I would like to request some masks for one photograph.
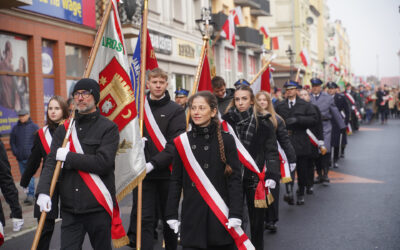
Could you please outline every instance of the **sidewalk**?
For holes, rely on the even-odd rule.
[[[6,222],[6,226],[4,227],[4,231],[5,241],[21,235],[26,233],[32,231],[36,230],[37,224],[37,219],[33,217],[34,205],[27,205],[22,202],[26,199],[26,195],[23,191],[22,187],[19,186],[19,181],[15,183],[19,193],[19,202],[21,206],[24,220],[24,224],[19,232],[13,232],[13,225],[12,221],[10,217],[11,212],[10,208],[8,204],[5,200],[3,194],[0,194],[0,198],[2,203],[2,207],[3,209]],[[35,178],[35,184],[37,184],[38,178]]]

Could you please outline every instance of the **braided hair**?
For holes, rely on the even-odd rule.
[[[211,119],[211,122],[216,124],[217,126],[217,136],[219,148],[219,151],[221,159],[225,166],[224,174],[227,176],[231,175],[233,170],[232,170],[231,166],[227,163],[224,146],[219,120],[217,115]],[[200,97],[204,98],[204,99],[210,107],[211,110],[215,110],[218,111],[218,102],[216,97],[211,92],[207,91],[199,91],[190,97],[188,101],[189,111],[192,106],[193,100],[196,98]]]

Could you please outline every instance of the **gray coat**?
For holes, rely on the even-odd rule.
[[[339,111],[334,102],[334,98],[325,92],[321,92],[317,98],[312,93],[309,100],[320,109],[323,126],[324,142],[325,146],[330,153],[331,149],[331,140],[332,122],[336,123],[340,129],[345,128],[346,126],[342,117]]]

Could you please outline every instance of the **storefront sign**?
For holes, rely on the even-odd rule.
[[[96,11],[95,0],[32,0],[32,5],[24,6],[19,8],[30,11],[35,12],[57,18],[91,27],[96,29]]]
[[[156,32],[150,31],[149,33],[152,44],[154,51],[162,54],[171,55],[172,53],[172,40],[171,36],[163,34]]]

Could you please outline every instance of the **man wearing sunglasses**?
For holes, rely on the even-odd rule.
[[[61,234],[61,249],[81,249],[85,234],[89,234],[90,241],[94,249],[111,249],[111,225],[112,219],[106,208],[112,208],[116,205],[115,192],[115,179],[114,175],[115,159],[119,141],[119,134],[117,125],[101,115],[99,110],[96,106],[100,98],[100,91],[99,84],[93,79],[84,78],[77,82],[73,91],[73,97],[75,108],[75,122],[72,128],[73,132],[71,136],[73,147],[68,144],[65,148],[61,148],[68,124],[60,125],[55,132],[51,145],[51,149],[44,166],[37,190],[38,197],[37,202],[41,211],[49,212],[51,208],[51,200],[49,196],[50,184],[57,161],[63,161],[63,166],[58,182],[61,204],[61,215],[62,219]],[[100,204],[99,194],[106,200],[106,204]],[[96,187],[100,192],[95,193]]]

